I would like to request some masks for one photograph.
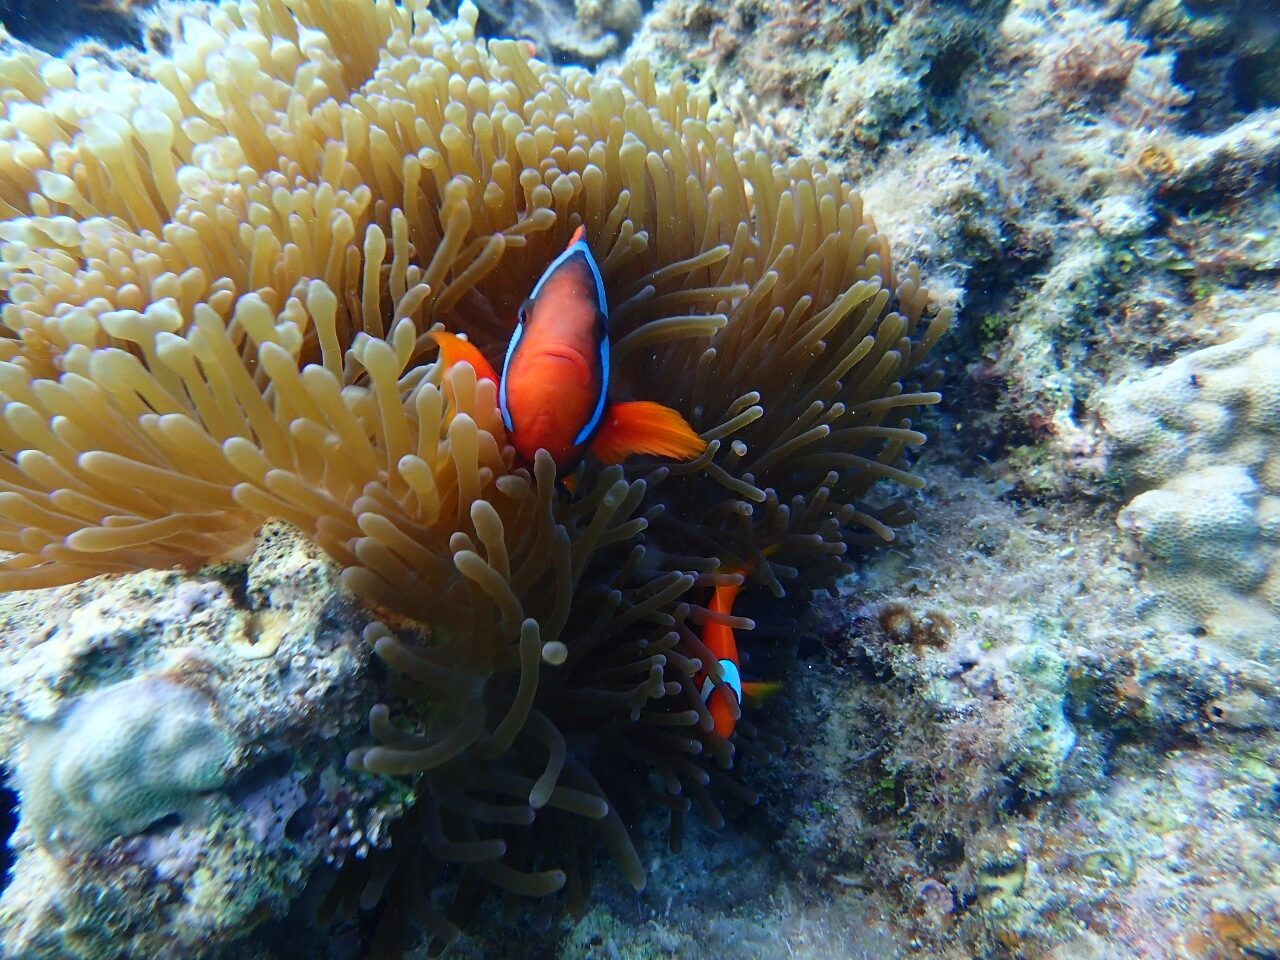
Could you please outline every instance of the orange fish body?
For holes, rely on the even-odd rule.
[[[719,662],[723,680],[717,685],[703,673],[699,673],[695,681],[714,723],[714,732],[726,739],[731,737],[735,728],[743,695],[739,664],[739,654],[733,629],[725,624],[710,621],[705,624],[702,640]],[[716,586],[708,609],[713,613],[730,614],[741,587],[741,583]]]
[[[518,313],[519,322],[509,344],[499,391],[499,406],[516,451],[524,461],[531,462],[538,448],[548,450],[559,467],[573,464],[601,423],[606,401],[610,362],[604,282],[579,227],[566,250],[547,269]]]
[[[574,468],[588,448],[604,463],[619,463],[632,455],[642,453],[691,460],[707,446],[677,411],[647,400],[609,404],[610,360],[607,301],[603,277],[585,239],[584,228],[578,227],[565,251],[547,268],[520,309],[500,378],[475,346],[451,333],[434,333],[445,366],[462,361],[470,363],[480,379],[491,379],[498,387],[499,408],[511,442],[522,462],[530,464],[539,448],[549,451],[562,477]]]
[[[722,678],[718,685],[702,671],[695,675],[695,684],[712,719],[714,733],[728,740],[733,734],[744,702],[756,704],[777,692],[782,687],[779,682],[742,681],[739,665],[739,653],[733,628],[726,624],[709,620],[704,627],[702,638],[704,644],[720,664]],[[741,582],[716,586],[708,608],[713,614],[731,615],[737,597],[746,581],[744,571],[736,568],[733,572],[743,576]]]

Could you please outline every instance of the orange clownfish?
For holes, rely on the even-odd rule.
[[[619,463],[634,454],[644,453],[684,460],[698,456],[707,445],[678,412],[661,404],[645,401],[610,403],[607,398],[610,379],[610,352],[607,297],[603,278],[579,225],[566,249],[547,268],[518,312],[518,322],[508,345],[501,378],[474,345],[450,333],[434,333],[446,366],[463,360],[471,364],[479,379],[489,379],[498,386],[499,409],[510,440],[522,462],[531,464],[538,449],[548,450],[562,476],[576,466],[588,448],[603,463]]]
[[[722,673],[722,680],[718,685],[702,670],[695,677],[695,683],[713,721],[714,733],[728,740],[734,732],[741,705],[745,700],[757,702],[775,693],[782,685],[777,682],[742,682],[739,666],[739,654],[733,629],[729,625],[709,620],[705,625],[702,639],[707,648],[718,660]],[[743,570],[734,570],[744,577],[739,583],[722,585],[715,588],[708,609],[714,614],[730,615],[737,596],[745,582]]]

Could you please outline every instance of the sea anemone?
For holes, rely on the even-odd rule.
[[[519,42],[476,40],[474,6],[441,24],[420,0],[242,0],[185,22],[168,55],[151,57],[148,77],[21,52],[4,54],[0,148],[0,286],[7,296],[0,333],[0,590],[44,587],[138,567],[193,566],[241,553],[268,518],[293,522],[343,565],[346,585],[384,612],[369,638],[394,675],[397,720],[382,706],[370,717],[374,745],[351,755],[358,770],[415,776],[416,804],[387,852],[351,869],[333,900],[374,904],[385,893],[415,901],[430,932],[447,941],[487,883],[532,896],[579,884],[596,835],[638,886],[644,874],[615,808],[585,756],[625,757],[624,776],[653,777],[659,802],[679,816],[693,802],[718,822],[712,788],[751,800],[725,773],[735,748],[715,735],[692,680],[700,668],[721,678],[696,629],[711,618],[751,626],[699,605],[731,563],[773,591],[829,584],[848,568],[847,547],[890,540],[909,514],[899,503],[873,510],[863,499],[880,478],[919,486],[900,465],[906,448],[923,442],[908,416],[937,398],[908,379],[946,326],[911,267],[899,276],[853,189],[815,163],[733,152],[733,128],[679,82],[658,84],[642,60],[612,78],[542,64]],[[616,399],[651,398],[679,409],[709,443],[697,461],[589,467],[576,496],[559,493],[550,459],[517,467],[489,385],[466,367],[436,364],[432,329],[464,333],[493,359],[505,348],[519,301],[579,224],[602,266],[610,297]],[[428,908],[432,877],[461,863],[453,920]],[[383,949],[393,954],[405,932],[384,924]]]

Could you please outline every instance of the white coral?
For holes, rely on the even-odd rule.
[[[1115,453],[1114,462],[1124,476],[1146,488],[1119,513],[1118,526],[1130,535],[1147,560],[1146,584],[1156,596],[1158,608],[1186,626],[1200,626],[1221,638],[1244,644],[1252,655],[1280,642],[1280,488],[1280,312],[1258,315],[1234,340],[1189,353],[1142,378],[1120,385],[1103,398],[1101,410]]]
[[[138,832],[163,817],[182,811],[196,795],[220,787],[235,744],[214,715],[209,699],[202,693],[164,678],[145,677],[90,692],[76,701],[59,724],[36,727],[27,740],[18,778],[22,819],[47,836],[51,830],[90,840]]]
[[[1243,464],[1260,480],[1264,479],[1258,469],[1278,453],[1274,441],[1280,432],[1280,312],[1258,315],[1233,341],[1188,353],[1152,374],[1120,385],[1105,397],[1100,410],[1117,451],[1119,464],[1141,482],[1162,483],[1181,473],[1225,463]]]

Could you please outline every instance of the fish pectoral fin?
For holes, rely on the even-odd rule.
[[[590,445],[593,455],[605,464],[621,463],[633,454],[648,454],[682,460],[692,459],[702,453],[707,444],[680,414],[673,409],[651,401],[633,401],[613,404],[605,410],[601,424]]]
[[[447,369],[460,362],[465,362],[472,366],[476,374],[477,380],[489,380],[496,385],[500,381],[498,376],[489,362],[474,344],[454,334],[443,331],[435,331],[430,334],[439,348],[441,361]]]
[[[780,691],[783,685],[780,681],[771,681],[767,682],[757,681],[747,681],[742,683],[743,699],[749,706],[756,707]]]

